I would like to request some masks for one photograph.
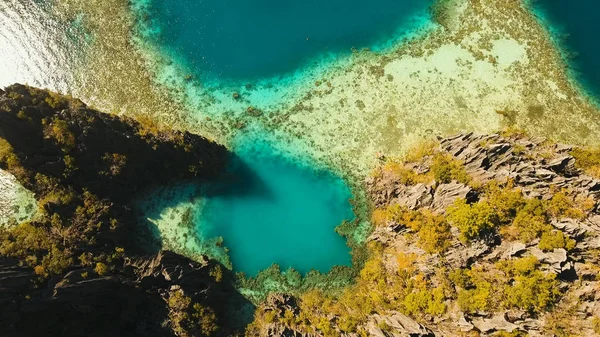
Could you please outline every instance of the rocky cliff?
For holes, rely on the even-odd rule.
[[[354,285],[339,294],[309,293],[296,298],[276,294],[258,309],[248,334],[257,336],[592,336],[600,333],[600,181],[596,175],[600,164],[600,153],[514,133],[485,135],[462,134],[425,144],[411,151],[404,160],[385,160],[366,182],[374,207],[372,222],[375,227],[368,244],[371,254]]]
[[[138,244],[141,233],[132,212],[132,201],[141,192],[157,186],[188,180],[200,183],[215,177],[224,170],[230,153],[223,147],[199,136],[184,132],[161,130],[155,126],[97,112],[78,100],[47,91],[20,85],[14,85],[0,92],[0,167],[14,175],[22,185],[34,192],[39,203],[39,215],[32,221],[0,227],[0,336],[188,336],[231,335],[243,328],[242,311],[252,307],[232,287],[233,278],[226,268],[214,261],[193,261],[171,252],[150,250]]]

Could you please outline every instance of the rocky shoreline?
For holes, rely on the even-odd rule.
[[[588,174],[584,167],[593,153],[517,133],[486,135],[460,134],[414,149],[404,161],[387,160],[366,182],[375,210],[373,216],[375,227],[368,244],[374,257],[367,262],[350,293],[317,300],[310,296],[290,297],[286,295],[274,295],[258,309],[251,335],[262,336],[589,336],[599,333],[600,321],[600,180]]]
[[[461,134],[422,144],[402,159],[380,157],[380,165],[364,182],[373,207],[372,232],[365,247],[368,256],[353,284],[329,292],[314,288],[291,294],[272,294],[256,308],[234,288],[235,276],[224,266],[205,257],[194,261],[172,252],[161,250],[159,240],[146,232],[156,245],[142,246],[131,201],[148,188],[185,181],[203,182],[215,178],[224,168],[230,155],[224,147],[189,133],[162,130],[153,125],[102,114],[67,96],[16,84],[0,92],[0,168],[14,175],[18,182],[34,192],[39,208],[35,219],[0,227],[0,336],[240,336],[418,336],[589,336],[600,333],[600,152],[552,142],[513,131],[487,135]],[[246,326],[251,311],[255,311],[254,322]]]
[[[252,305],[237,292],[231,272],[218,263],[207,258],[197,262],[160,248],[160,241],[148,234],[154,245],[140,245],[141,232],[132,209],[133,198],[150,188],[185,181],[201,182],[213,179],[223,171],[230,155],[226,148],[202,137],[185,132],[162,130],[153,125],[104,114],[89,108],[79,100],[47,91],[20,85],[13,85],[0,92],[0,167],[15,176],[20,183],[34,193],[39,204],[38,215],[31,221],[0,227],[0,336],[166,336],[231,335],[244,330],[243,310],[252,310]]]

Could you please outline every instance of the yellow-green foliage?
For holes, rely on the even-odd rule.
[[[508,278],[508,282],[505,282],[505,295],[504,306],[510,308],[517,308],[531,312],[540,313],[551,307],[559,298],[561,293],[558,287],[559,285],[555,274],[545,273],[539,271],[539,261],[534,257],[525,257],[523,258],[497,262],[497,265],[500,270],[504,271]]]
[[[418,211],[412,211],[397,205],[389,205],[375,210],[372,215],[372,220],[375,225],[380,226],[386,225],[388,222],[393,221],[409,228],[417,234],[419,246],[428,253],[439,253],[443,252],[449,247],[451,238],[450,226],[443,216],[434,214],[430,211],[425,209]]]
[[[374,210],[371,216],[371,220],[374,225],[379,226],[385,226],[390,222],[395,220],[399,215],[402,211],[402,208],[396,204],[380,207]]]
[[[493,229],[497,226],[499,220],[498,216],[493,207],[488,201],[482,201],[473,204],[469,204],[463,199],[459,199],[447,209],[447,215],[450,222],[460,230],[460,239],[464,242],[468,242]]]
[[[70,175],[73,171],[77,170],[77,166],[76,165],[75,160],[72,156],[66,155],[63,159],[64,165],[65,163],[64,176],[66,177],[70,176]]]
[[[23,259],[29,266],[34,267],[35,274],[45,277],[58,274],[71,265],[73,261],[71,254],[68,250],[55,244],[54,235],[45,227],[35,225],[31,223],[23,223],[13,228],[9,229],[4,228],[0,229],[0,256],[5,256]],[[55,217],[54,222],[58,221]]]
[[[406,222],[407,226],[417,233],[419,246],[428,253],[440,253],[445,251],[450,245],[452,237],[450,230],[450,226],[443,216],[433,214],[431,211],[423,210],[419,212],[405,212],[403,213],[414,219],[413,221]]]
[[[97,274],[101,276],[106,274],[107,272],[108,274],[109,269],[107,265],[101,262],[97,262],[95,267],[94,270]]]
[[[581,200],[575,200],[573,197],[569,196],[564,192],[560,192],[553,195],[547,206],[548,213],[553,217],[558,218],[565,218],[582,219],[586,217],[588,212],[592,209],[595,203],[592,198],[588,198]]]
[[[457,302],[462,311],[473,313],[478,311],[491,312],[504,308],[508,309],[513,308],[523,310],[533,314],[538,314],[551,308],[559,299],[561,295],[558,282],[555,274],[540,272],[539,263],[535,257],[526,257],[521,259],[505,260],[498,262],[494,268],[474,267],[468,270],[456,271],[449,275],[455,285],[461,288],[458,293]]]
[[[571,155],[576,159],[575,163],[577,167],[584,170],[588,174],[596,178],[600,178],[600,148],[576,148],[571,151]]]
[[[217,319],[214,311],[210,308],[197,303],[193,303],[190,297],[184,295],[183,290],[177,290],[170,293],[167,303],[170,310],[169,316],[171,327],[176,334],[183,337],[200,335],[205,336],[211,336],[214,332],[218,330]]]
[[[0,160],[1,162],[5,162],[7,157],[12,154],[13,154],[13,150],[12,146],[5,140],[6,139],[0,138]]]
[[[442,316],[446,311],[447,307],[445,303],[446,297],[444,293],[444,289],[441,287],[437,287],[432,289],[428,282],[424,279],[422,275],[418,275],[415,279],[411,280],[414,290],[406,296],[402,302],[402,306],[405,313],[414,317],[420,317],[426,314],[434,316]]]
[[[311,290],[301,295],[299,301],[300,313],[292,318],[291,313],[285,313],[283,317],[279,317],[269,310],[258,310],[251,330],[255,331],[265,324],[275,321],[289,325],[294,325],[300,330],[325,336],[339,336],[336,328],[344,332],[364,334],[360,327],[372,313],[385,313],[390,310],[399,310],[418,319],[426,319],[433,316],[441,316],[447,311],[446,304],[448,289],[442,279],[446,277],[444,273],[429,278],[418,272],[414,265],[417,256],[413,254],[399,254],[397,258],[398,270],[387,270],[384,261],[384,252],[371,244],[372,256],[366,262],[357,279],[355,284],[346,288],[339,294],[326,294],[319,290]],[[331,321],[325,318],[332,315],[336,317],[336,321]]]
[[[532,199],[527,199],[525,205],[517,211],[517,213],[511,225],[507,227],[503,228],[501,232],[506,239],[511,240],[518,240],[527,243],[541,236],[542,233],[552,230],[552,227],[549,223],[549,218],[547,212],[547,202],[534,198]]]
[[[434,177],[429,174],[418,174],[413,170],[405,166],[404,164],[393,161],[389,161],[383,165],[382,170],[385,174],[389,175],[397,182],[401,184],[408,185],[414,185],[420,183],[428,183],[432,181]]]
[[[216,282],[221,282],[223,278],[223,271],[220,265],[216,265],[209,271],[210,276],[214,277]]]
[[[515,189],[511,183],[504,187],[499,187],[497,183],[492,182],[485,186],[485,198],[489,204],[493,207],[496,213],[499,223],[505,225],[511,223],[518,211],[526,205],[527,201],[524,197],[520,189]]]
[[[0,138],[0,164],[4,164],[10,169],[20,166],[20,162],[11,145],[4,139]]]
[[[491,272],[480,267],[474,267],[469,270],[456,271],[453,276],[453,281],[457,286],[464,287],[458,293],[457,302],[462,311],[473,313],[479,311],[493,311],[498,303],[497,299],[501,297],[501,288],[497,288],[494,283],[497,279],[497,274]]]
[[[201,334],[205,336],[209,336],[213,334],[218,329],[216,316],[214,312],[211,308],[203,306],[199,303],[195,303],[192,308],[192,318],[193,324],[197,324],[199,330]]]
[[[48,138],[54,139],[57,144],[61,147],[64,152],[68,152],[74,148],[76,140],[74,135],[70,129],[67,122],[58,118],[54,118],[53,121],[45,126],[44,133],[45,137]]]
[[[439,145],[436,141],[431,140],[429,141],[425,141],[410,149],[404,158],[404,162],[420,162],[424,158],[433,155],[436,151],[436,150]]]
[[[595,333],[599,335],[600,335],[600,317],[596,316],[592,318],[592,327]]]
[[[431,167],[435,180],[440,183],[449,183],[454,180],[466,184],[468,184],[471,180],[464,167],[463,163],[453,158],[450,154],[438,152],[433,157]]]
[[[95,244],[96,236],[101,227],[108,222],[109,205],[88,192],[78,196],[73,191],[60,187],[56,179],[37,173],[35,180],[40,196],[40,207],[39,218],[32,222],[19,224],[10,228],[1,228],[0,233],[0,256],[7,256],[17,258],[26,264],[34,268],[35,272],[43,278],[59,274],[73,264],[75,256],[80,255],[86,259],[81,264],[92,265],[92,258],[83,252],[89,246]],[[119,250],[111,256],[105,256],[100,259],[93,262],[109,263],[114,259],[119,257]],[[106,266],[98,265],[97,271],[102,272]]]
[[[111,153],[113,154],[106,153],[102,158],[104,162],[108,167],[107,171],[103,171],[102,173],[108,175],[116,176],[120,174],[127,163],[127,156],[117,153]]]
[[[571,250],[576,246],[576,241],[572,239],[565,235],[562,231],[557,231],[555,230],[553,231],[544,232],[541,236],[538,246],[540,249],[546,252],[554,250],[554,249],[563,248],[567,250]]]

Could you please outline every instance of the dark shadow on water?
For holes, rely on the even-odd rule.
[[[201,195],[209,198],[218,196],[222,197],[227,196],[234,196],[241,197],[250,195],[268,199],[273,197],[273,196],[266,183],[246,162],[246,161],[236,154],[232,154],[228,162],[228,166],[225,172],[214,181],[203,185],[201,191]]]
[[[161,234],[157,226],[147,219],[161,219],[164,209],[172,209],[185,202],[192,202],[201,197],[208,197],[234,195],[241,196],[249,194],[255,195],[259,193],[263,196],[269,198],[270,194],[263,181],[238,155],[231,154],[226,171],[212,181],[207,181],[200,178],[194,180],[182,181],[167,187],[163,187],[151,192],[151,197],[139,201],[144,205],[143,210],[136,206],[136,217],[139,221],[137,238],[145,254],[155,254],[164,248],[162,243]],[[204,303],[215,309],[226,336],[234,332],[243,332],[246,326],[252,322],[254,318],[255,306],[235,288],[236,276],[234,272],[215,260],[211,260],[210,265],[219,266],[223,273],[223,278],[221,282],[208,286],[209,292]],[[194,226],[193,210],[184,211],[182,221],[188,225]]]
[[[161,213],[166,209],[172,209],[185,202],[192,202],[201,197],[209,198],[218,196],[223,197],[231,196],[242,197],[250,195],[268,199],[273,197],[264,181],[240,156],[231,153],[226,170],[213,181],[206,181],[200,177],[196,180],[191,180],[177,183],[167,187],[162,187],[150,192],[151,197],[143,199],[144,209],[136,208],[136,217],[141,222],[138,226],[139,232],[137,237],[143,250],[148,253],[155,253],[163,249],[161,234],[157,226],[147,219],[158,219],[162,217]],[[187,225],[194,226],[192,213],[183,215],[183,222]]]

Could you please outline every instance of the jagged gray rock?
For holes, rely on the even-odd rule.
[[[391,312],[386,315],[381,315],[377,314],[373,315],[371,320],[365,325],[370,336],[379,337],[435,337],[435,334],[431,330],[405,315],[398,312]],[[390,328],[385,331],[379,326],[384,325]]]
[[[499,315],[495,315],[489,319],[481,318],[477,318],[472,320],[472,324],[481,332],[488,333],[496,331],[502,331],[511,332],[519,328],[518,326],[514,324],[507,321],[503,313]]]
[[[472,192],[472,188],[466,185],[456,182],[452,182],[447,184],[442,184],[437,187],[433,196],[433,200],[430,207],[436,212],[441,213],[445,213],[445,209],[454,202],[458,199],[462,198],[466,198]]]

